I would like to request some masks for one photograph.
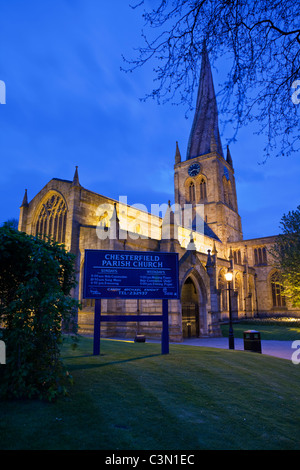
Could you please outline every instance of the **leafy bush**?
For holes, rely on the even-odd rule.
[[[6,365],[0,366],[0,397],[5,398],[27,398],[38,397],[42,399],[52,400],[62,393],[66,393],[70,378],[60,359],[60,344],[62,340],[62,331],[63,327],[73,332],[76,338],[76,325],[74,321],[74,313],[78,307],[78,303],[70,295],[72,289],[76,284],[75,279],[74,256],[67,252],[64,247],[54,242],[42,240],[18,231],[8,226],[0,227],[0,326],[0,338],[6,343]]]

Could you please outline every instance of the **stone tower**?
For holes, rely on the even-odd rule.
[[[182,162],[178,143],[176,143],[174,182],[175,192],[175,201],[182,209],[187,205],[192,205],[194,216],[198,211],[204,219],[204,234],[217,238],[224,243],[243,240],[241,221],[238,210],[234,172],[231,155],[228,146],[226,157],[224,157],[219,130],[217,105],[212,75],[207,51],[205,43],[203,47],[199,87],[194,118],[188,144],[186,160]]]

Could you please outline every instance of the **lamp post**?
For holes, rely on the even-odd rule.
[[[225,275],[226,280],[228,284],[229,300],[229,349],[234,349],[234,337],[232,325],[232,318],[231,299],[231,282],[233,278],[233,275],[231,271],[228,271]]]

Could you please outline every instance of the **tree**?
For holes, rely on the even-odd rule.
[[[144,97],[152,97],[160,103],[167,101],[175,103],[186,103],[191,110],[194,101],[194,93],[197,89],[200,69],[201,54],[204,40],[212,62],[216,64],[220,61],[222,68],[230,63],[231,67],[222,85],[219,111],[227,116],[225,123],[231,122],[235,125],[234,140],[241,125],[254,121],[259,123],[258,133],[267,133],[267,144],[265,150],[266,157],[276,150],[275,155],[288,155],[299,149],[299,121],[300,85],[300,41],[299,8],[297,2],[289,0],[192,0],[158,0],[158,6],[143,13],[146,28],[141,32],[145,44],[137,48],[137,58],[123,58],[127,64],[125,71],[132,71],[152,61],[154,65],[155,80],[159,85]],[[145,4],[143,0],[131,8],[138,8]]]
[[[288,214],[283,215],[281,222],[282,234],[277,239],[276,243],[271,251],[275,261],[275,265],[281,272],[285,295],[291,300],[292,304],[296,307],[300,306],[300,206],[298,206],[296,210],[288,212]]]
[[[18,229],[18,220],[15,218],[11,218],[4,222],[2,226],[10,227],[16,230]]]
[[[77,302],[71,298],[70,293],[75,284],[74,257],[61,246],[54,242],[48,242],[15,230],[9,226],[0,227],[0,326],[0,339],[4,341],[6,346],[6,365],[0,368],[0,396],[7,398],[29,398],[36,397],[51,400],[67,390],[68,376],[60,359],[60,344],[62,340],[62,321],[67,328],[72,325],[74,309],[78,307]]]

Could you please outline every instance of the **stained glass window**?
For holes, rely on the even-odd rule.
[[[48,237],[59,243],[65,243],[66,224],[67,218],[67,210],[66,205],[62,197],[58,194],[52,194],[43,204],[37,219],[35,227],[35,235],[44,238]]]

